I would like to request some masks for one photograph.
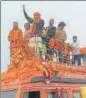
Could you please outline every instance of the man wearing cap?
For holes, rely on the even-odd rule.
[[[25,10],[25,5],[23,5],[23,9],[24,15],[30,25],[32,22],[35,26],[34,25],[35,29],[33,32],[30,33],[33,33],[34,36],[41,36],[42,30],[44,27],[44,20],[41,19],[41,16],[39,12],[35,12],[34,14],[34,18],[33,19],[29,17]]]
[[[59,60],[62,62],[62,53],[64,50],[64,41],[66,41],[67,37],[65,30],[64,32],[64,27],[67,25],[63,22],[60,22],[58,25],[58,27],[55,34],[56,43],[57,43],[56,47],[59,51],[59,57],[61,57]]]
[[[34,18],[33,19],[29,17],[25,10],[25,5],[23,5],[23,10],[25,18],[27,19],[29,24],[30,24],[30,28],[28,34],[30,33],[30,37],[29,42],[31,43],[35,43],[36,45],[37,50],[36,48],[37,52],[37,57],[39,57],[40,53],[39,55],[40,51],[40,48],[42,48],[42,34],[44,27],[44,20],[41,19],[41,16],[39,12],[35,12],[34,14]]]

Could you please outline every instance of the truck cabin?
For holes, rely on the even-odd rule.
[[[28,90],[27,90],[22,93],[19,92],[21,91],[15,90],[1,91],[1,98],[86,98],[86,87],[83,87],[82,91],[81,89],[74,89],[72,86],[70,90],[66,88],[67,89],[60,88],[59,90],[58,87],[56,89],[51,89],[39,90],[35,90],[35,89],[30,91]]]
[[[67,67],[67,71],[66,69],[65,65],[64,67],[65,60],[67,64],[71,64],[72,66],[72,59],[73,53],[72,55],[72,50],[68,43],[65,43],[65,48],[64,52],[61,57],[59,56],[58,58],[58,51],[53,51],[53,57],[50,53],[48,60],[46,60],[47,55],[45,50],[45,46],[44,48],[43,46],[44,50],[43,49],[41,54],[39,48],[35,46],[37,45],[35,43],[33,46],[31,42],[31,44],[27,42],[25,41],[27,40],[22,40],[24,41],[20,41],[20,43],[11,45],[10,51],[11,53],[11,59],[13,62],[11,63],[15,65],[15,63],[20,64],[21,64],[21,60],[22,58],[26,61],[24,62],[22,62],[22,67],[21,65],[16,67],[10,65],[7,72],[7,77],[5,77],[4,76],[6,76],[6,73],[3,73],[3,83],[2,89],[6,89],[8,91],[1,91],[1,97],[4,98],[86,98],[86,88],[85,89],[83,94],[81,94],[81,87],[84,87],[86,84],[86,79],[85,77],[83,78],[84,75],[82,71],[84,70],[84,67],[71,67]],[[63,62],[62,66],[58,66],[57,64],[56,68],[58,68],[58,69],[54,69],[55,68],[56,67],[52,67],[54,71],[50,68],[49,71],[52,75],[53,77],[50,77],[48,82],[44,81],[46,80],[46,75],[48,78],[49,72],[48,74],[47,67],[48,69],[50,65],[46,66],[42,65],[45,64],[42,62],[47,62],[51,60],[55,64],[59,63],[61,58]],[[86,64],[86,48],[82,48],[80,51],[81,51],[81,57],[83,57],[83,66]],[[34,57],[35,56],[37,57],[35,58],[39,58],[39,56],[42,60],[41,61],[42,64],[41,65],[40,62],[35,62],[37,63],[35,64],[34,65],[32,61],[39,60],[37,59],[30,59]],[[36,78],[37,80],[34,80],[34,77],[39,76],[39,75],[42,76],[42,80],[38,80],[40,78]],[[60,77],[59,79],[58,74],[59,70],[61,72],[60,75],[62,75],[61,79]],[[68,73],[64,74],[64,68]],[[54,74],[51,73],[54,72],[55,74],[56,76],[54,80],[54,75]],[[77,76],[77,75],[81,77],[76,78],[72,76],[74,76],[78,77]],[[79,70],[78,73],[75,72],[79,69]],[[15,51],[11,50],[15,48]],[[63,75],[66,77],[64,78],[63,79]],[[17,85],[20,83],[20,86]],[[12,89],[12,86],[13,88],[13,90],[9,90]],[[74,69],[78,69],[76,71]],[[29,63],[26,62],[30,61]],[[32,63],[33,67],[31,65]],[[32,70],[29,69],[33,68],[32,69]],[[86,71],[83,72],[86,73]],[[22,91],[20,89],[21,87]],[[14,47],[17,46],[16,48]],[[41,55],[38,54],[40,53]],[[31,77],[34,76],[33,78]],[[16,89],[15,91],[14,88]],[[15,96],[18,95],[17,97]],[[85,94],[85,97],[82,96],[84,96]],[[17,50],[17,54],[16,52]],[[26,57],[27,55],[27,59]],[[71,75],[71,79],[70,77]],[[72,74],[73,72],[73,75]],[[19,76],[20,74],[20,77]],[[13,79],[15,80],[12,80]],[[20,79],[20,82],[19,80]]]
[[[64,97],[59,96],[57,93],[53,92],[47,92],[46,97],[41,96],[43,97],[41,97],[40,91],[35,91],[37,92],[25,92],[24,94],[24,98],[69,98],[68,95],[69,93],[66,91],[64,92],[62,96]],[[73,91],[72,93],[72,97],[70,98],[82,98],[81,95],[80,91]]]

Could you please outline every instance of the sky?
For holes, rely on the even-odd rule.
[[[72,37],[73,35],[77,35],[81,46],[79,47],[86,47],[86,1],[1,1],[1,72],[2,72],[6,71],[8,66],[10,63],[10,54],[9,45],[8,36],[9,32],[12,28],[12,24],[15,20],[16,21],[19,23],[19,27],[24,31],[24,23],[28,21],[24,18],[23,9],[22,7],[24,3],[27,12],[30,17],[33,17],[33,13],[36,11],[39,11],[41,14],[42,19],[44,19],[45,23],[45,27],[47,26],[50,18],[54,18],[55,20],[55,24],[54,24],[57,28],[57,26],[60,21],[64,21],[66,24],[65,30],[67,34],[67,42],[72,42]]]

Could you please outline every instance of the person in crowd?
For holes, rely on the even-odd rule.
[[[29,17],[27,13],[26,14],[25,5],[23,5],[23,9],[24,15],[30,25],[32,22],[35,26],[35,29],[32,33],[36,36],[41,36],[42,31],[44,27],[44,21],[45,20],[41,19],[41,14],[39,12],[35,12],[34,14],[34,18]]]
[[[22,38],[23,32],[22,34],[22,30],[18,27],[18,22],[13,22],[13,27],[11,31],[9,33],[8,37],[9,41],[14,41],[18,39]]]
[[[77,36],[73,36],[73,40],[72,44],[73,50],[73,56],[74,54],[73,59],[73,64],[76,64],[77,61],[78,65],[81,65],[81,61],[80,52],[80,44],[79,44]]]
[[[58,27],[55,33],[56,46],[55,44],[56,48],[56,50],[58,50],[59,61],[62,62],[65,60],[62,58],[64,58],[63,54],[64,48],[64,42],[66,41],[67,37],[65,30],[64,32],[64,27],[67,25],[63,22],[60,22],[58,25]]]
[[[54,25],[54,19],[51,18],[49,21],[49,25],[50,26],[46,27],[47,37],[49,40],[50,38],[55,36],[56,28]]]
[[[51,41],[54,40],[55,33],[56,31],[56,27],[54,25],[54,19],[51,18],[49,21],[49,26],[46,27],[46,31],[47,35],[46,40],[47,38],[47,43],[50,45],[46,45],[50,47],[46,47],[48,48],[48,54],[53,55],[54,55],[53,46],[52,48],[50,44],[53,42]]]
[[[13,53],[14,54],[20,46],[21,45],[21,41],[23,36],[22,30],[18,27],[18,22],[13,22],[13,27],[10,31],[8,37],[9,42],[10,41],[11,55],[11,57]],[[14,50],[16,51],[13,51]]]
[[[28,36],[29,34],[30,25],[27,23],[24,24],[25,31],[24,32],[24,36]]]
[[[25,5],[23,5],[23,9],[24,15],[30,25],[30,31],[29,32],[31,36],[30,35],[31,39],[30,37],[30,42],[34,42],[35,40],[36,46],[36,54],[39,59],[40,54],[40,50],[42,47],[42,33],[44,30],[44,21],[45,20],[41,19],[41,14],[39,12],[35,12],[34,14],[34,18],[29,17],[25,10]]]
[[[58,25],[58,27],[55,34],[55,37],[58,42],[63,43],[65,40],[66,42],[67,36],[65,30],[64,32],[64,27],[67,25],[63,22],[60,22]]]

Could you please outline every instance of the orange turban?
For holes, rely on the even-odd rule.
[[[35,16],[36,16],[40,17],[40,13],[39,12],[35,12],[34,15]]]

